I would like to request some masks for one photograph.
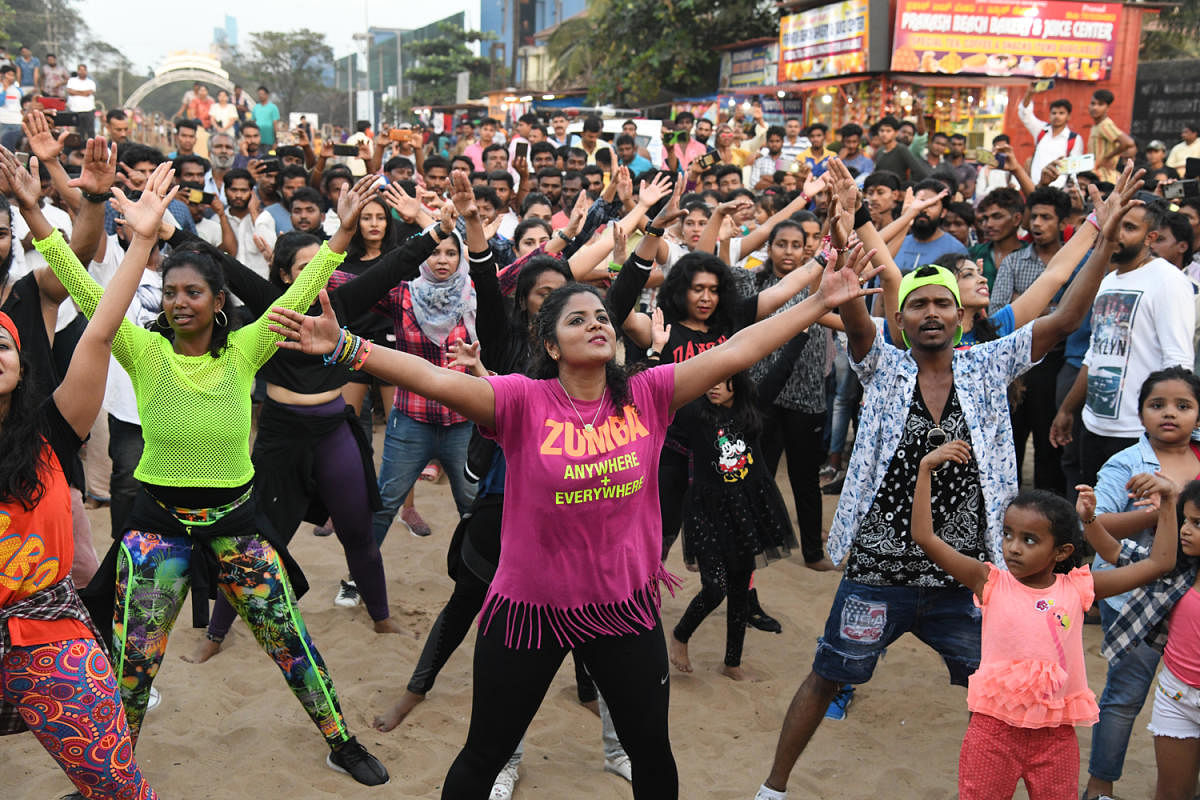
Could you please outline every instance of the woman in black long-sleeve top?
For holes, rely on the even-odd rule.
[[[379,496],[369,442],[355,419],[356,411],[343,400],[342,389],[353,374],[349,370],[326,366],[321,358],[283,350],[270,359],[259,372],[267,384],[267,398],[260,416],[252,457],[256,467],[258,504],[279,535],[289,542],[302,520],[320,525],[330,517],[345,551],[350,574],[364,600],[377,633],[401,631],[390,615],[382,559],[372,533],[372,512],[379,508]],[[281,236],[275,248],[269,281],[228,255],[197,242],[187,234],[178,235],[177,246],[202,248],[218,260],[231,288],[256,315],[268,310],[302,271],[319,247],[319,239],[309,234],[294,232]],[[339,280],[354,279],[330,293],[335,305],[352,284],[358,292],[379,293],[414,275],[447,230],[434,228],[388,253],[360,276],[339,275]],[[234,610],[222,596],[218,596],[205,638],[191,659],[200,662],[216,654],[233,621]]]

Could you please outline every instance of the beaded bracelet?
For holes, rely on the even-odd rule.
[[[348,333],[348,329],[343,327],[340,332],[339,339],[333,350],[322,357],[325,365],[328,366],[335,364],[339,361],[343,351]]]
[[[359,371],[365,364],[366,360],[372,349],[372,342],[364,338],[362,340],[362,346],[357,356],[350,366],[351,371]]]

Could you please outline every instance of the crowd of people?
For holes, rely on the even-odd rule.
[[[1178,145],[1138,144],[1108,117],[1112,93],[1094,92],[1088,137],[1069,129],[1071,103],[1052,97],[1041,120],[1032,85],[1017,107],[1034,145],[1020,153],[1005,134],[972,151],[964,134],[932,130],[924,109],[833,129],[818,120],[768,125],[761,108],[737,106],[713,119],[678,112],[652,140],[634,118],[608,134],[600,117],[526,113],[510,121],[457,119],[453,131],[360,122],[350,135],[284,125],[269,91],[190,89],[176,113],[170,153],[130,140],[130,114],[112,108],[96,131],[94,84],[24,50],[11,61],[0,51],[0,82],[9,90],[0,113],[0,423],[0,734],[32,730],[85,798],[157,797],[134,757],[171,630],[188,596],[205,640],[186,659],[222,670],[224,641],[239,615],[323,736],[328,766],[369,787],[388,782],[388,769],[349,732],[332,678],[296,602],[310,587],[288,547],[304,521],[342,545],[347,572],[327,593],[337,607],[365,606],[377,635],[400,633],[389,604],[401,555],[384,544],[396,519],[417,537],[434,533],[418,510],[420,478],[446,476],[459,520],[446,559],[453,584],[402,694],[374,720],[379,732],[407,721],[477,620],[470,724],[441,790],[443,798],[510,798],[519,780],[524,734],[569,651],[580,698],[602,716],[604,768],[630,781],[635,798],[679,796],[668,721],[670,673],[694,670],[688,640],[722,601],[727,606],[723,676],[745,681],[746,628],[780,632],[753,574],[796,550],[808,569],[843,572],[809,671],[783,715],[777,749],[756,800],[778,800],[822,719],[842,719],[888,645],[910,632],[940,655],[972,714],[959,761],[960,798],[1009,798],[1022,779],[1031,798],[1112,798],[1137,716],[1156,682],[1152,719],[1160,800],[1194,797],[1200,772],[1200,608],[1193,592],[1200,556],[1200,378],[1195,377],[1200,283],[1200,144],[1189,126]],[[683,560],[702,585],[679,619],[662,620],[660,592],[682,585],[664,564],[680,535]],[[1106,687],[1098,699],[1089,691],[1081,627],[1095,605],[1103,629]],[[109,509],[112,546],[96,552],[85,507]],[[1075,726],[1093,726],[1084,786]],[[823,531],[824,497],[837,495],[832,527]],[[84,734],[95,746],[63,747]]]

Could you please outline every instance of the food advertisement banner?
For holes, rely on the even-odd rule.
[[[779,82],[806,80],[866,72],[868,60],[868,0],[846,0],[840,2],[783,17],[781,21],[779,52]]]
[[[977,74],[1098,81],[1110,77],[1121,12],[1119,3],[1084,3],[1055,0],[1004,2],[972,2],[968,0],[898,0],[891,68],[896,71],[954,74]]]
[[[764,45],[723,52],[721,58],[719,86],[723,88],[741,88],[761,86],[775,82],[777,71],[778,43],[774,42]]]

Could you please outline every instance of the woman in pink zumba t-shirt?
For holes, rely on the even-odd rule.
[[[279,346],[327,357],[449,406],[479,425],[501,444],[508,462],[500,561],[483,607],[476,644],[472,717],[467,741],[448,773],[441,797],[463,800],[488,798],[494,780],[530,723],[568,649],[577,651],[607,702],[619,737],[632,762],[634,797],[667,800],[678,797],[678,777],[668,737],[669,666],[659,615],[659,585],[675,580],[661,565],[661,525],[657,486],[658,462],[667,427],[676,410],[783,345],[831,309],[870,292],[862,285],[879,270],[868,268],[869,254],[857,250],[841,254],[826,268],[820,289],[790,310],[747,327],[722,344],[679,364],[669,364],[629,375],[616,361],[616,331],[599,292],[584,284],[567,284],[546,297],[535,323],[536,357],[529,377],[516,374],[481,378],[442,368],[411,354],[376,347],[341,329],[324,292],[321,318],[276,308],[272,329],[288,337]]]

